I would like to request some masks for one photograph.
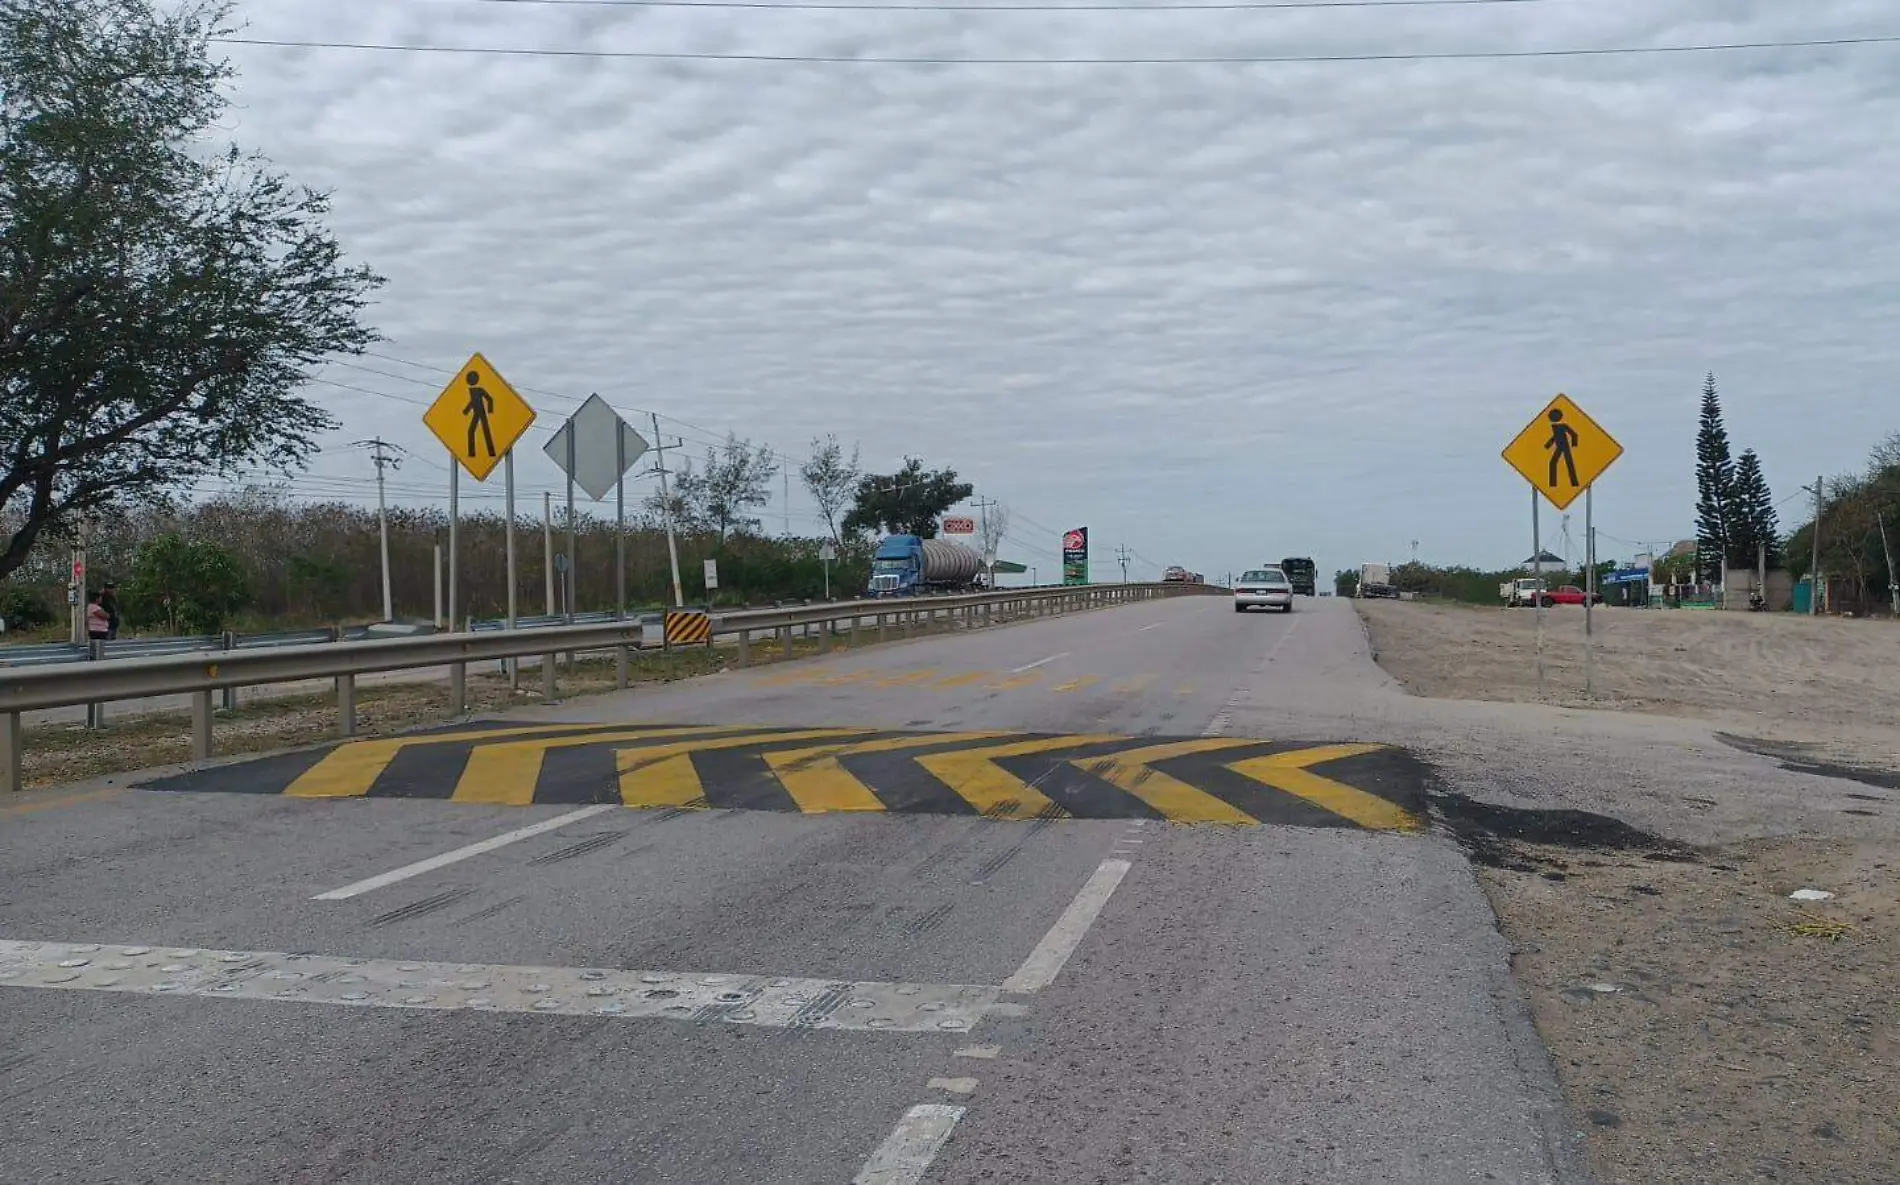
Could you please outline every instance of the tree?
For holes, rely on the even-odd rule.
[[[770,481],[780,473],[780,463],[769,446],[753,448],[750,442],[729,434],[723,446],[707,449],[705,468],[693,486],[703,518],[715,529],[722,544],[731,530],[759,527],[760,519],[746,516],[745,511],[770,502]],[[689,492],[683,482],[681,493]]]
[[[664,495],[657,485],[644,502],[645,509],[658,524],[664,524],[670,511],[672,527],[676,534],[700,534],[711,530],[705,511],[704,478],[694,471],[690,460],[683,463],[679,469],[669,474]]]
[[[1782,561],[1778,520],[1772,497],[1756,453],[1751,449],[1743,452],[1736,467],[1730,503],[1730,549],[1727,562],[1731,568],[1754,569],[1760,557],[1760,548],[1765,546],[1769,566],[1779,568]]]
[[[991,503],[984,511],[979,521],[980,536],[984,557],[991,557],[997,554],[1010,526],[1010,515],[1007,507],[1000,503]]]
[[[1722,560],[1731,555],[1731,526],[1729,505],[1735,473],[1714,374],[1709,372],[1703,390],[1696,450],[1697,507],[1697,536],[1706,577],[1719,580]]]
[[[343,266],[341,248],[323,225],[327,195],[292,185],[262,158],[204,142],[224,121],[231,68],[210,56],[210,39],[227,32],[231,0],[188,0],[161,8],[152,0],[0,0],[0,508],[20,510],[20,523],[0,549],[0,576],[21,566],[40,537],[68,535],[82,518],[254,464],[283,468],[302,464],[333,420],[297,393],[321,359],[358,352],[377,338],[358,318],[380,278],[363,268]]]
[[[853,534],[866,533],[909,534],[927,538],[936,537],[939,517],[951,507],[973,495],[974,485],[959,481],[953,469],[925,471],[919,459],[906,456],[903,468],[890,475],[867,475],[859,480],[852,509],[843,522],[843,532]]]
[[[1356,596],[1359,583],[1360,573],[1355,570],[1337,570],[1335,576],[1335,594],[1340,597],[1351,597]]]
[[[126,591],[127,614],[136,625],[163,625],[168,633],[212,634],[220,632],[231,615],[248,604],[251,594],[249,577],[235,557],[214,542],[189,540],[174,532],[154,539],[139,550]]]
[[[812,441],[812,455],[800,471],[801,479],[825,520],[834,543],[842,544],[838,521],[840,515],[850,503],[861,476],[859,451],[856,445],[847,461],[835,434]]]

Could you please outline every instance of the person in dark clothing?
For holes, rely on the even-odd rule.
[[[104,585],[98,600],[105,611],[108,623],[106,638],[111,639],[118,639],[121,618],[115,583],[108,581]]]

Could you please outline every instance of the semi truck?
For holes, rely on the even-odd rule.
[[[1296,595],[1315,596],[1316,592],[1317,566],[1314,559],[1307,557],[1289,557],[1280,561],[1280,566]]]
[[[1384,564],[1364,564],[1361,569],[1357,595],[1362,598],[1398,598],[1398,590],[1392,585],[1389,566]]]
[[[891,535],[882,541],[874,554],[868,592],[871,597],[911,596],[934,592],[960,592],[976,587],[983,560],[976,551],[964,545],[940,539],[928,539],[913,535]]]

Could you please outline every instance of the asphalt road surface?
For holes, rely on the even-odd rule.
[[[1304,599],[1293,616],[1236,615],[1224,598],[1185,597],[874,648],[538,710],[396,743],[358,742],[0,814],[0,1178],[23,1181],[864,1183],[1349,1183],[1579,1180],[1554,1080],[1507,974],[1507,953],[1465,859],[1426,823],[1424,768],[1375,728],[1390,692],[1346,603]]]

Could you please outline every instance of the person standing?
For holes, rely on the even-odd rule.
[[[96,593],[89,600],[86,612],[86,626],[88,638],[93,641],[104,641],[110,639],[111,621],[109,612],[103,603],[105,593]]]
[[[108,581],[104,585],[98,601],[106,612],[108,620],[107,639],[112,640],[118,639],[121,619],[115,582]]]

